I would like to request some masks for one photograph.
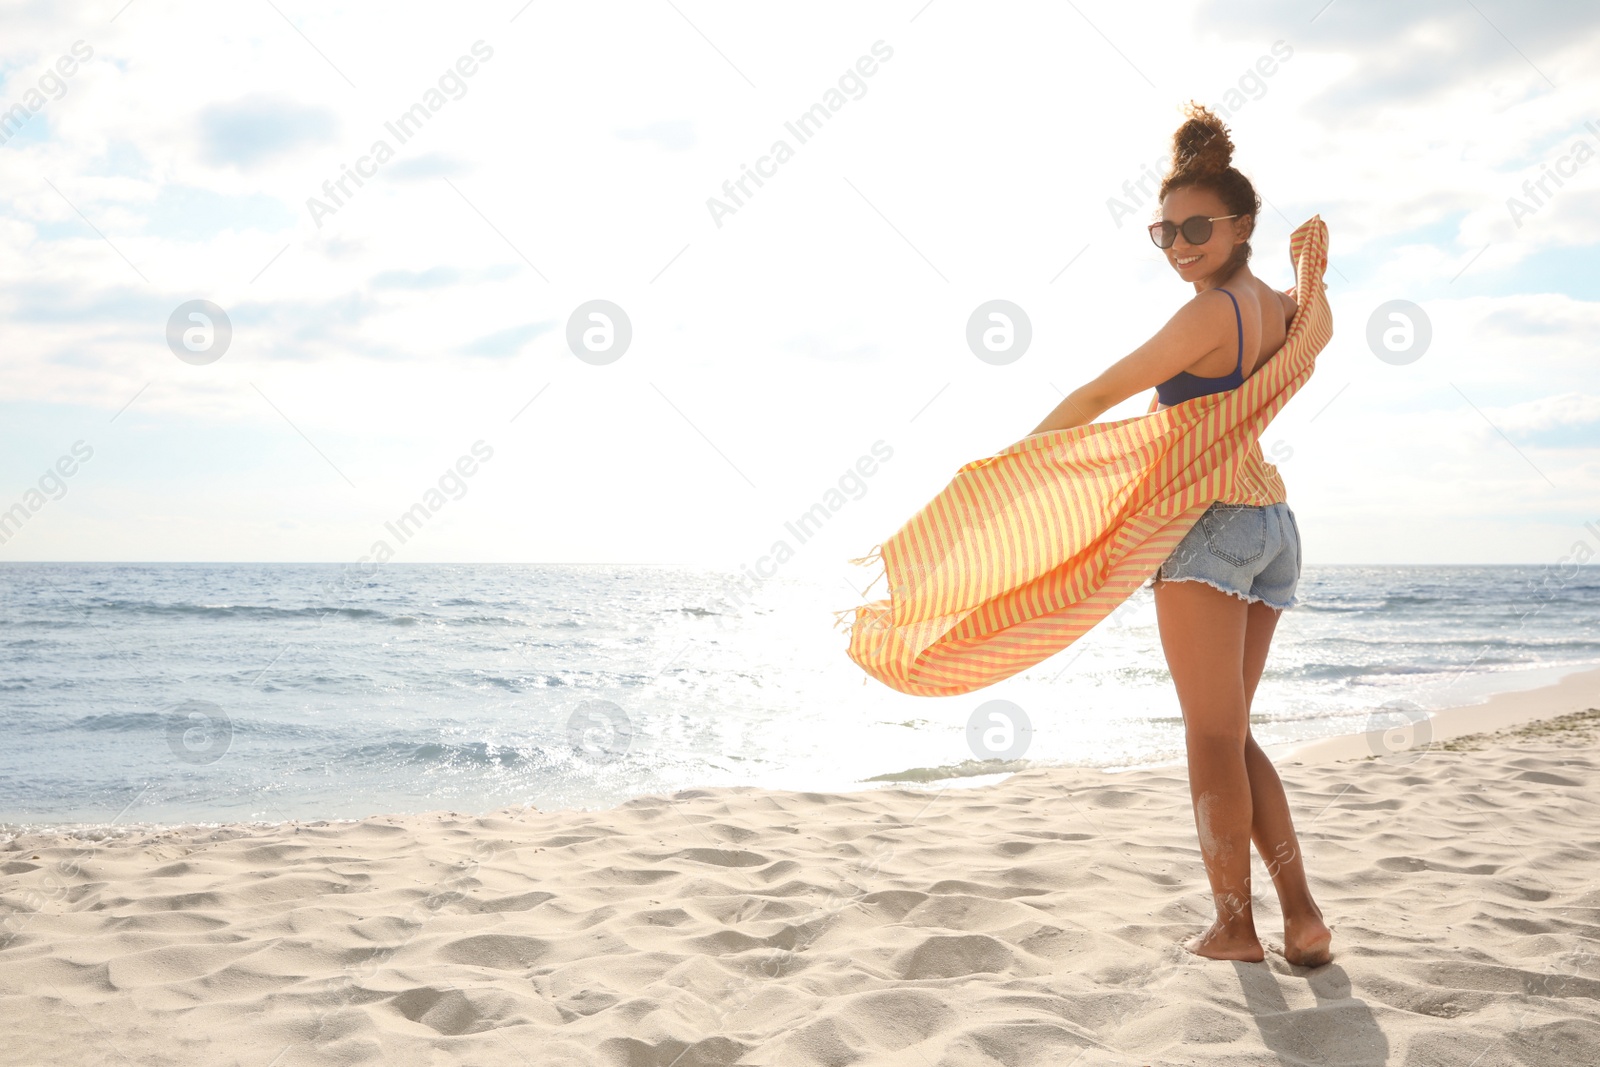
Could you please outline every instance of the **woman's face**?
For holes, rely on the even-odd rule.
[[[1169,262],[1183,280],[1193,282],[1207,277],[1224,266],[1238,243],[1245,239],[1238,225],[1244,219],[1220,219],[1212,223],[1211,237],[1202,244],[1191,244],[1180,228],[1173,245],[1163,251]],[[1191,187],[1183,187],[1170,192],[1162,204],[1161,218],[1181,227],[1184,220],[1197,215],[1212,218],[1232,214],[1213,191]]]

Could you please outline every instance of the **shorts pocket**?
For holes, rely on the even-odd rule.
[[[1286,511],[1294,534],[1294,541],[1297,579],[1302,570],[1303,552],[1301,539],[1297,521],[1292,510]]]
[[[1210,551],[1219,558],[1233,565],[1240,566],[1255,562],[1264,554],[1267,540],[1266,516],[1263,508],[1249,505],[1215,507],[1202,514],[1201,520],[1207,545]]]

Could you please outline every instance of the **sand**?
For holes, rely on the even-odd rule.
[[[831,795],[750,788],[678,791],[595,812],[508,811],[144,832],[108,839],[30,833],[0,844],[0,1064],[325,1064],[818,1065],[1385,1064],[1482,1066],[1600,1064],[1600,671],[1545,689],[1435,718],[1429,746],[1375,758],[1365,738],[1320,743],[1277,755],[1316,896],[1335,935],[1332,962],[1309,970],[1283,960],[1276,898],[1259,856],[1254,859],[1255,917],[1268,954],[1264,963],[1212,962],[1181,949],[1213,917],[1182,766],[1128,771],[1030,770],[981,788],[882,789]]]

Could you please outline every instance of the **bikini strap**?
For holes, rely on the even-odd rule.
[[[1242,318],[1236,298],[1230,291],[1219,287],[1220,290],[1228,295],[1233,303],[1239,335],[1235,374],[1242,373],[1242,357],[1243,345]]]

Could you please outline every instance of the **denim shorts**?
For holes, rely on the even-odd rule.
[[[1301,542],[1293,511],[1285,501],[1265,506],[1217,502],[1210,506],[1160,566],[1151,582],[1198,580],[1250,602],[1262,601],[1279,610],[1297,605],[1296,592],[1301,569]]]

